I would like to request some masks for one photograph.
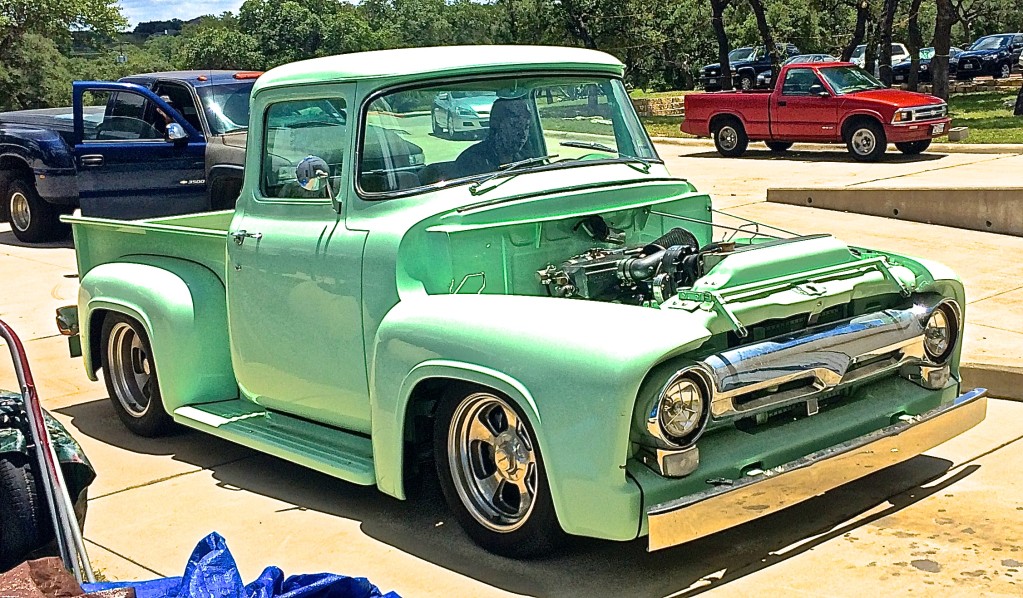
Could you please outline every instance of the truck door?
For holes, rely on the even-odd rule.
[[[784,75],[784,79],[771,96],[771,132],[773,138],[786,141],[807,140],[836,140],[839,136],[837,129],[837,116],[838,100],[829,93],[813,69],[807,68],[791,68]]]
[[[144,87],[130,83],[76,82],[74,86],[75,151],[80,203],[83,215],[130,219],[187,213],[206,209],[204,168],[205,140],[202,134],[166,102]],[[92,100],[105,99],[106,107],[101,119],[83,117],[87,91]],[[166,135],[167,125],[173,122],[181,126],[187,136],[183,140],[169,140]]]
[[[294,88],[278,101],[270,100],[260,115],[253,112],[249,134],[250,152],[245,172],[258,171],[258,181],[248,175],[230,230],[228,244],[227,289],[230,337],[235,371],[243,396],[267,408],[364,433],[370,430],[367,371],[363,340],[361,275],[365,232],[346,229],[344,220],[335,210],[325,188],[311,192],[298,185],[295,168],[302,159],[313,154],[328,163],[332,195],[344,207],[348,185],[341,186],[340,180],[350,180],[350,148],[347,117],[353,86],[310,86],[303,93]]]

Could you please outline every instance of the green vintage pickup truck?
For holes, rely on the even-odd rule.
[[[958,368],[963,324],[964,288],[951,271],[935,263],[848,246],[828,235],[767,234],[766,227],[715,224],[710,199],[685,180],[669,175],[633,110],[622,80],[623,65],[607,54],[574,48],[448,47],[352,54],[285,65],[260,76],[253,90],[244,186],[236,210],[132,222],[68,217],[73,226],[81,284],[79,305],[62,311],[61,326],[80,346],[90,378],[102,369],[115,411],[131,430],[144,436],[161,434],[176,422],[401,498],[414,476],[437,475],[451,509],[470,537],[491,551],[521,557],[549,551],[568,534],[624,541],[648,535],[650,550],[676,545],[790,506],[889,465],[905,461],[975,425],[986,416],[985,391],[961,389]]]

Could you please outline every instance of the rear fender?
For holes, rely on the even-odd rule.
[[[140,322],[148,334],[165,407],[168,412],[185,405],[235,398],[238,394],[229,348],[225,288],[213,272],[195,263],[169,258],[138,256],[131,262],[116,262],[99,265],[88,272],[82,280],[79,295],[79,310],[83,355],[88,376],[96,381],[103,319],[110,312],[123,314]]]

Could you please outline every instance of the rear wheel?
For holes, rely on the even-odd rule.
[[[735,119],[730,118],[716,123],[712,133],[717,151],[722,155],[728,157],[737,157],[742,155],[747,148],[749,140],[743,126]]]
[[[879,160],[885,154],[887,142],[884,130],[878,122],[871,120],[861,120],[847,128],[846,141],[848,150],[857,161],[872,162]]]
[[[165,435],[173,429],[173,421],[164,408],[157,378],[154,361],[148,337],[143,327],[137,322],[120,314],[110,314],[105,318],[102,331],[102,342],[101,361],[108,393],[118,416],[129,430],[140,436],[153,437]]]
[[[35,243],[48,241],[56,239],[66,233],[66,228],[59,220],[59,212],[52,206],[40,198],[32,184],[22,179],[16,179],[9,182],[5,197],[6,212],[14,235],[21,241],[27,243]]]
[[[791,142],[767,141],[765,143],[769,149],[773,152],[781,153],[787,150],[792,147],[793,143]]]
[[[438,411],[434,431],[434,453],[442,489],[447,502],[461,526],[474,541],[489,551],[509,557],[529,557],[551,552],[565,537],[556,516],[539,447],[529,422],[507,398],[486,388],[464,386],[450,391]]]
[[[43,546],[52,535],[52,529],[47,510],[44,506],[45,500],[39,489],[39,485],[27,457],[19,453],[8,453],[0,458],[0,505],[4,505],[0,510],[0,571],[5,571],[23,560],[31,552]]]
[[[919,154],[927,149],[931,143],[931,139],[922,140],[907,142],[900,142],[894,143],[897,149],[904,154],[909,155]]]

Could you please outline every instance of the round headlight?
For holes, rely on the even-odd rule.
[[[951,355],[957,340],[959,324],[957,311],[952,303],[946,302],[939,305],[930,315],[925,325],[924,332],[924,349],[928,358],[935,362],[940,363],[946,361]]]
[[[674,444],[682,445],[692,441],[701,429],[706,419],[707,399],[701,385],[694,379],[680,372],[674,376],[664,388],[652,414],[656,419],[656,423],[665,440]]]

